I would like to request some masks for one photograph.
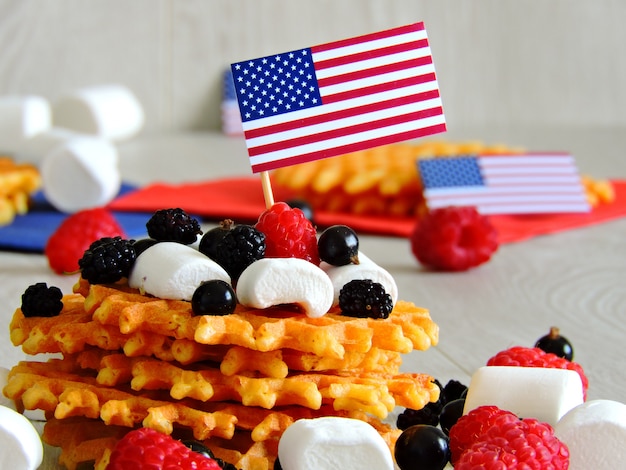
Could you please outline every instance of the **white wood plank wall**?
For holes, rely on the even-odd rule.
[[[424,20],[428,29],[450,128],[470,126],[626,126],[626,3],[621,0],[471,0],[315,0],[0,0],[0,94],[39,94],[53,100],[61,93],[80,87],[105,83],[122,83],[134,91],[147,111],[146,133],[218,129],[219,109],[222,70],[232,62]]]

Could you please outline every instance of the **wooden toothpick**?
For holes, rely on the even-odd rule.
[[[274,198],[272,189],[271,185],[270,176],[268,171],[261,171],[261,179],[266,208],[269,209],[274,205]]]

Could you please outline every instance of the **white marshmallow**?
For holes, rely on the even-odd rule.
[[[398,290],[397,285],[392,275],[361,252],[359,252],[359,264],[350,264],[342,266],[334,266],[324,262],[319,265],[327,274],[331,280],[334,290],[334,298],[333,305],[338,305],[339,301],[339,294],[344,285],[353,280],[358,279],[369,279],[375,282],[382,284],[386,292],[391,296],[394,306],[398,299]]]
[[[55,126],[68,128],[81,133],[92,134],[115,141],[127,139],[139,132],[144,123],[144,112],[138,100],[130,90],[124,86],[112,84],[89,87],[74,91],[60,98],[53,106],[53,122]]]
[[[278,448],[278,456],[283,470],[342,470],[371,468],[377,470],[392,470],[394,466],[390,450],[381,436],[371,425],[363,421],[356,419],[336,417],[324,417],[313,419],[300,419],[287,428],[281,437]]]
[[[29,95],[23,96],[12,95],[0,97],[0,152],[5,152],[13,155],[20,147],[24,141],[45,130],[49,129],[51,125],[51,113],[50,106],[47,100],[39,96]]]
[[[218,279],[230,283],[230,278],[226,271],[218,264],[192,247],[174,242],[160,242],[150,247],[138,256],[129,276],[129,285],[150,294],[163,299],[184,300],[190,301],[196,288],[204,281]]]
[[[481,405],[495,405],[502,409],[510,411],[523,418],[535,418],[554,426],[563,415],[583,402],[583,390],[581,378],[575,371],[564,369],[533,367],[499,366],[485,366],[478,369],[472,377],[467,393],[464,409],[465,414]]]
[[[60,128],[52,128],[43,131],[24,141],[14,153],[13,158],[18,162],[30,163],[39,167],[47,155],[60,147],[70,140],[81,135],[71,130]]]
[[[49,202],[60,211],[70,213],[85,209],[103,206],[109,203],[118,193],[121,186],[121,177],[118,165],[118,156],[117,149],[108,141],[92,137],[76,137],[66,142],[55,149],[44,158],[40,168],[43,184],[43,190]]]
[[[243,271],[237,282],[237,296],[240,303],[250,307],[262,309],[277,305],[294,303],[300,306],[304,309],[307,316],[315,318],[323,316],[331,308],[333,300],[333,287],[331,281],[324,271],[317,266],[305,260],[298,258],[263,258],[253,263]]]
[[[41,464],[43,460],[43,445],[40,436],[29,420],[18,412],[4,406],[0,406],[0,468],[7,469],[33,470],[38,468]]]
[[[570,470],[612,470],[624,467],[626,459],[626,404],[611,400],[591,400],[574,408],[564,415],[555,427],[555,435],[568,446],[570,453]]]

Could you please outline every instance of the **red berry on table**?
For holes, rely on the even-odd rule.
[[[533,367],[539,367],[568,369],[577,372],[580,376],[583,388],[583,396],[586,400],[588,385],[588,380],[581,365],[577,363],[546,352],[536,347],[532,348],[519,346],[515,346],[508,349],[501,351],[487,361],[487,366],[510,366]]]
[[[432,269],[448,271],[463,271],[479,265],[489,260],[498,247],[497,233],[487,217],[482,215],[473,207],[458,207],[454,206],[432,210],[419,220],[410,236],[411,248],[413,253],[420,263]]]
[[[193,451],[183,443],[174,439],[170,436],[149,428],[141,428],[129,432],[115,446],[111,454],[107,470],[140,470],[145,469],[155,470],[168,469],[221,470],[219,464],[214,460],[204,455]]]
[[[265,257],[272,258],[287,258],[291,257],[304,259],[316,265],[320,263],[317,244],[316,229],[299,208],[291,208],[287,203],[278,202],[261,214],[255,228],[266,235],[266,250]]]
[[[96,208],[76,212],[65,219],[50,237],[47,242],[44,251],[52,270],[58,274],[73,273],[79,270],[78,262],[91,243],[101,238],[120,236],[125,239],[125,234],[123,229],[111,212],[103,208]]]
[[[464,451],[469,448],[478,440],[492,427],[506,422],[517,421],[520,419],[515,414],[509,411],[501,409],[495,406],[480,406],[467,414],[459,418],[457,422],[452,426],[449,432],[451,457],[451,462],[454,464],[458,461]]]
[[[566,445],[555,436],[553,428],[548,424],[532,418],[526,418],[521,420],[508,420],[497,421],[470,447],[464,451],[454,465],[455,470],[472,470],[477,468],[486,469],[511,470],[524,468],[531,469],[567,469],[569,465],[569,451]]]

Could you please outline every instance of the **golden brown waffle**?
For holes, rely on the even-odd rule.
[[[461,142],[433,141],[427,141],[414,144],[395,144],[352,153],[340,156],[277,169],[272,174],[272,182],[276,188],[286,190],[294,197],[302,198],[311,204],[315,210],[361,214],[378,214],[402,216],[416,216],[424,209],[421,183],[416,162],[417,158],[429,158],[493,152],[517,152],[521,150],[501,145],[488,145],[474,141]]]
[[[212,345],[235,345],[262,352],[289,349],[324,357],[342,359],[347,351],[366,353],[373,347],[385,350],[407,353],[414,349],[424,350],[438,343],[438,327],[432,320],[427,310],[420,308],[409,302],[398,301],[389,317],[384,320],[363,319],[343,316],[336,309],[320,318],[310,318],[303,314],[279,308],[253,309],[238,305],[234,314],[223,316],[194,316],[189,302],[158,299],[141,294],[137,291],[122,291],[112,286],[92,285],[87,288],[83,280],[77,284],[76,291],[85,295],[85,309],[93,314],[93,319],[103,325],[116,326],[122,334],[131,334],[140,331],[181,339],[192,340],[199,344]]]
[[[425,349],[438,342],[438,329],[426,310],[399,301],[388,319],[377,320],[342,317],[337,310],[320,319],[310,319],[299,311],[285,308],[258,310],[239,307],[234,314],[225,316],[193,316],[189,302],[157,299],[123,285],[90,285],[81,279],[75,287],[75,293],[64,296],[64,308],[59,316],[51,318],[26,318],[17,308],[10,325],[11,340],[30,354],[61,352],[63,357],[45,362],[26,361],[12,368],[4,394],[24,409],[42,409],[49,419],[44,435],[45,441],[62,449],[60,463],[71,469],[84,462],[95,462],[96,468],[104,468],[114,444],[126,430],[144,425],[168,434],[202,440],[216,455],[244,470],[271,470],[281,434],[295,419],[325,416],[341,416],[362,419],[373,425],[392,448],[400,432],[381,422],[395,406],[418,408],[438,398],[439,389],[428,375],[400,373],[401,354],[414,349]]]
[[[81,368],[76,361],[64,359],[45,363],[25,362],[18,365],[11,372],[5,394],[27,409],[44,409],[49,417],[43,438],[48,444],[62,447],[61,462],[70,469],[80,463],[100,459],[108,453],[115,443],[128,429],[143,425],[177,436],[185,436],[204,442],[229,462],[238,462],[243,469],[270,468],[275,456],[275,444],[284,430],[297,419],[324,416],[348,416],[365,420],[375,427],[391,448],[400,432],[361,411],[346,411],[327,406],[314,410],[299,406],[283,407],[273,410],[227,402],[200,403],[189,400],[163,400],[114,388],[97,386],[94,378],[70,370]],[[242,466],[244,462],[265,449],[262,460],[268,467],[258,463],[253,466]],[[242,440],[248,444],[242,449]],[[268,448],[273,449],[271,453],[266,453]]]
[[[39,172],[34,166],[27,164],[17,164],[10,158],[0,156],[0,226],[8,224],[12,222],[16,215],[24,214],[28,211],[30,195],[41,187],[41,178]]]

